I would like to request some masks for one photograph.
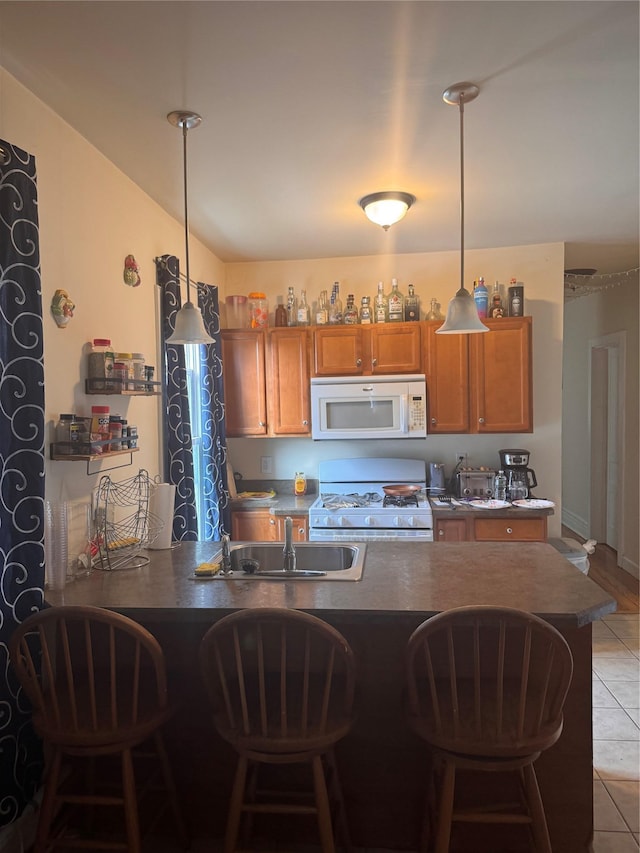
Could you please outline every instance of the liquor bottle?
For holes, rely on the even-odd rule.
[[[286,327],[288,324],[287,319],[287,310],[284,304],[280,303],[276,306],[274,318],[276,327]]]
[[[310,326],[310,309],[306,299],[306,290],[302,289],[301,292],[301,297],[297,309],[297,326]]]
[[[383,284],[380,280],[378,284],[378,290],[375,299],[374,307],[375,323],[383,323],[388,322],[388,303],[383,291]]]
[[[479,318],[483,319],[487,317],[488,309],[488,291],[484,283],[484,278],[481,276],[478,280],[477,285],[474,290],[473,294]]]
[[[358,323],[358,310],[355,305],[354,298],[355,300],[354,294],[348,294],[346,309],[345,309],[343,321],[345,325],[353,325]]]
[[[504,317],[504,310],[501,295],[499,282],[495,281],[491,299],[490,316],[492,319]]]
[[[511,278],[508,290],[509,298],[509,316],[514,317],[524,316],[524,288],[522,284],[518,285],[516,278]]]
[[[439,304],[436,298],[431,298],[430,303],[430,309],[425,316],[425,320],[429,321],[432,320],[442,320],[443,318],[441,313],[439,309]]]
[[[408,284],[408,294],[405,298],[404,309],[404,321],[419,321],[420,317],[419,302],[419,298],[415,293],[413,284]]]
[[[359,316],[359,320],[360,324],[366,325],[371,324],[373,320],[371,307],[370,304],[370,296],[363,296],[361,299],[361,304]]]
[[[293,287],[288,287],[288,292],[286,305],[287,315],[287,326],[296,326],[297,322],[297,300],[295,296]]]
[[[335,282],[333,286],[333,291],[329,311],[329,324],[334,325],[338,325],[343,323],[343,313],[342,302],[339,295],[339,282]]]
[[[329,314],[327,300],[327,293],[324,289],[320,294],[317,305],[315,321],[317,325],[327,325]]]
[[[397,279],[393,278],[392,281],[392,288],[388,298],[388,318],[389,322],[404,322],[404,295],[399,291]]]

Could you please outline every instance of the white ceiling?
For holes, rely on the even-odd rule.
[[[183,218],[182,136],[166,119],[168,111],[186,108],[201,113],[204,122],[188,136],[190,230],[225,261],[312,258],[459,249],[459,113],[442,101],[442,92],[453,83],[467,79],[480,86],[480,96],[465,109],[465,209],[467,249],[566,241],[566,267],[592,267],[605,274],[638,267],[639,199],[638,2],[524,1],[330,2],[49,2],[0,2],[0,64],[67,121],[181,222]],[[356,202],[368,192],[400,188],[418,197],[405,219],[386,233],[368,221]]]

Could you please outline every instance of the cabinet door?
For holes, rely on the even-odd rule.
[[[363,328],[358,326],[328,326],[319,328],[314,331],[314,376],[360,375],[364,372],[363,355]]]
[[[276,518],[270,514],[269,510],[261,510],[233,511],[231,515],[231,525],[232,529],[231,538],[235,541],[277,541],[277,531]]]
[[[547,537],[547,526],[546,517],[537,517],[525,519],[511,518],[474,518],[474,537],[476,541],[534,541],[545,542]]]
[[[269,331],[267,353],[267,385],[268,429],[269,435],[310,435],[310,378],[307,329],[301,328],[280,328]]]
[[[292,516],[293,527],[292,528],[293,540],[301,542],[308,539],[308,516]],[[277,534],[276,539],[283,542],[285,538],[285,516],[277,516]]]
[[[533,432],[531,316],[486,321],[491,330],[489,333],[471,335],[469,341],[471,389],[471,431],[481,433]]]
[[[434,541],[439,542],[458,542],[467,541],[467,524],[465,518],[455,519],[435,519],[434,526]]]
[[[225,399],[226,432],[228,437],[239,437],[253,435],[266,435],[267,427],[265,365],[265,337],[263,331],[241,330],[224,330],[221,334],[221,342]]]
[[[371,370],[372,374],[422,373],[421,329],[419,323],[408,323],[396,324],[372,325],[369,330],[370,334]]]
[[[437,335],[435,330],[442,325],[442,321],[430,321],[425,324],[424,334],[425,340],[425,368],[427,387],[428,430],[429,434],[448,433],[469,433],[469,394],[468,335]]]

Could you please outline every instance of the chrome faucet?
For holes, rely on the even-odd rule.
[[[296,572],[296,555],[292,537],[292,529],[293,523],[291,517],[287,516],[285,519],[285,541],[283,551],[283,572]]]
[[[221,574],[228,574],[232,573],[230,550],[230,538],[228,534],[223,534],[221,538],[222,552],[222,561]]]

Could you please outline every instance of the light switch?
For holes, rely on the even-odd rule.
[[[266,474],[273,474],[273,460],[271,456],[261,456],[261,473]]]

